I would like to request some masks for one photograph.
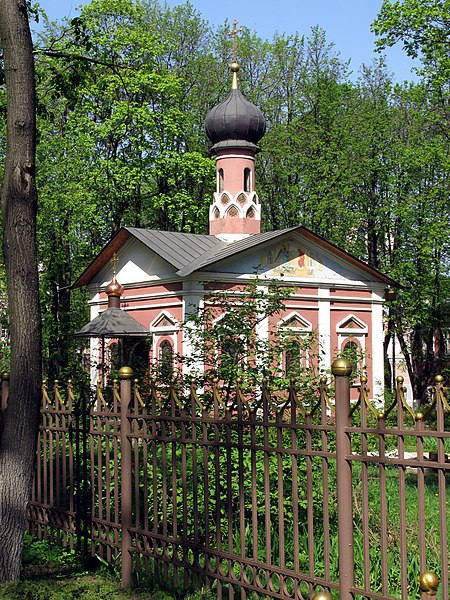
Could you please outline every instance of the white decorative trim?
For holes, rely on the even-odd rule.
[[[341,351],[347,343],[353,341],[359,344],[362,352],[365,352],[366,348],[366,334],[357,332],[359,330],[353,330],[352,334],[340,333],[338,335],[338,350]]]
[[[234,159],[238,158],[239,159],[247,159],[252,161],[255,162],[255,158],[256,157],[245,154],[223,154],[219,155],[216,155],[216,162],[226,159],[234,158]]]
[[[172,314],[165,310],[162,310],[152,322],[150,325],[149,329],[152,336],[152,363],[154,367],[158,365],[159,357],[159,346],[164,338],[169,339],[172,345],[174,363],[179,352],[178,345],[178,335],[180,327],[180,323]],[[162,318],[167,318],[171,323],[170,325],[158,326],[157,324]],[[154,308],[150,306],[147,308]]]
[[[312,332],[313,328],[311,323],[301,315],[298,311],[295,311],[290,313],[285,317],[278,322],[277,325],[278,328],[288,327],[289,328],[294,332],[304,333],[308,333]],[[289,327],[290,326],[286,324],[293,318],[299,319],[305,326],[293,326]]]
[[[166,328],[160,328],[157,332],[153,333],[152,338],[152,363],[154,367],[158,365],[159,357],[159,347],[161,342],[164,338],[169,339],[172,345],[174,365],[178,351],[178,342],[177,344],[178,337],[177,332],[168,332],[163,330]]]
[[[179,330],[179,323],[177,319],[167,311],[163,309],[158,315],[152,322],[150,325],[150,332],[159,334],[165,332],[173,332]],[[171,323],[171,325],[159,326],[156,324],[164,318],[167,318]]]
[[[187,291],[186,293],[190,298],[190,302],[185,301],[184,307],[182,335],[181,348],[184,357],[190,358],[193,353],[193,347],[189,339],[189,334],[193,329],[193,325],[187,322],[188,314],[197,313],[204,308],[204,289],[201,293],[196,294],[191,291]],[[184,362],[182,366],[183,370],[183,375],[187,375],[197,371],[200,373],[204,372],[204,364],[200,363],[189,366]],[[185,285],[191,282],[186,281]]]
[[[262,320],[257,323],[256,328],[256,334],[259,339],[267,343],[269,339],[269,317],[267,314]],[[267,294],[268,290],[267,286],[261,285],[263,286],[257,286],[257,291],[263,294]]]
[[[122,309],[127,312],[130,312],[140,310],[144,310],[162,308],[164,309],[170,307],[181,307],[183,303],[182,301],[178,301],[178,302],[158,304],[142,304],[134,306],[123,306]],[[123,303],[128,305],[128,302]]]
[[[319,302],[318,326],[319,334],[319,341],[320,355],[319,366],[321,370],[326,371],[330,368],[331,362],[331,309],[330,292],[329,288],[320,289],[321,295]]]
[[[373,378],[372,387],[374,399],[381,401],[384,399],[384,354],[383,349],[384,339],[383,316],[383,308],[381,304],[375,304],[373,308],[372,319],[372,325],[371,329],[372,335],[372,368]]]
[[[342,335],[353,336],[353,335],[358,336],[362,334],[367,335],[369,329],[367,324],[353,314],[348,314],[345,318],[340,321],[336,326],[336,332],[342,334]],[[349,327],[344,327],[342,326],[350,321],[354,321],[359,328],[357,329]]]
[[[249,209],[253,208],[255,215],[251,220],[261,220],[261,207],[256,191],[249,192],[241,191],[234,195],[226,189],[221,192],[215,192],[213,202],[209,208],[209,220],[214,221],[220,218],[227,218],[240,219],[247,218],[246,216]],[[227,214],[233,206],[237,211],[239,216],[233,217],[228,217]],[[240,195],[244,195],[246,200],[243,204],[239,203],[238,199]],[[224,195],[230,199],[225,204],[221,201]],[[220,216],[216,217],[214,213],[217,210]]]

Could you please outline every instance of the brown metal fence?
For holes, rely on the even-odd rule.
[[[357,404],[350,405],[348,362],[342,361],[333,364],[335,378],[333,395],[324,378],[316,391],[293,381],[288,391],[274,393],[265,382],[258,393],[249,391],[241,380],[230,394],[215,382],[198,396],[194,381],[185,394],[172,389],[140,388],[126,368],[120,371],[122,379],[109,390],[97,389],[93,399],[74,393],[71,383],[63,393],[56,382],[51,392],[44,387],[36,478],[29,514],[30,530],[41,537],[50,537],[66,545],[83,544],[108,562],[121,563],[123,586],[129,586],[137,576],[163,582],[180,591],[203,586],[213,589],[219,598],[251,598],[253,593],[275,598],[405,599],[449,598],[448,566],[449,492],[446,477],[450,467],[447,456],[450,447],[449,408],[442,379],[437,377],[431,405],[416,413],[407,404],[400,378],[393,403],[382,411],[372,403],[363,377]]]

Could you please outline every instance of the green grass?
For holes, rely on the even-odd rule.
[[[108,600],[112,599],[133,600],[148,598],[156,599],[148,594],[121,590],[118,582],[112,581],[101,575],[81,574],[70,576],[63,576],[54,575],[50,578],[35,578],[31,580],[26,579],[22,581],[0,585],[0,598],[10,600],[70,600],[74,599],[87,600]],[[168,600],[170,596],[164,596]]]
[[[7,600],[176,600],[170,592],[155,588],[155,584],[144,582],[133,590],[122,590],[118,576],[102,566],[93,571],[86,570],[82,558],[76,551],[59,547],[45,540],[39,540],[26,533],[24,543],[24,549],[22,571],[22,577],[20,581],[0,584],[0,599]],[[185,600],[213,600],[217,597],[213,591],[203,588],[185,595]]]

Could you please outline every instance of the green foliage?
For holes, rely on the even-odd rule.
[[[71,600],[75,599],[84,600],[113,600],[138,598],[139,596],[129,593],[120,591],[120,587],[118,583],[112,583],[100,577],[84,576],[72,580],[69,578],[64,580],[60,579],[56,579],[33,581],[27,581],[15,583],[4,584],[0,586],[0,593],[1,597],[11,600]]]
[[[23,564],[25,568],[31,565],[37,565],[46,564],[53,567],[68,568],[73,570],[81,567],[82,562],[78,553],[74,550],[58,546],[58,545],[47,540],[40,540],[35,538],[28,534],[25,534],[23,550]]]
[[[40,40],[42,50],[37,57],[39,143],[38,148],[38,183],[40,195],[39,250],[41,264],[42,310],[45,317],[44,354],[51,378],[58,377],[68,364],[71,353],[67,343],[70,333],[80,328],[88,319],[85,307],[85,295],[71,294],[69,286],[111,236],[123,225],[204,232],[207,224],[207,210],[214,180],[214,164],[207,154],[196,98],[201,82],[193,87],[191,78],[207,58],[203,48],[208,31],[190,5],[170,9],[151,2],[107,1],[97,0],[83,7],[78,18],[48,26]],[[173,52],[172,40],[177,38],[177,53]]]
[[[420,58],[424,66],[420,73],[426,77],[441,85],[447,84],[450,78],[450,60],[448,15],[450,11],[450,4],[448,0],[405,0],[392,2],[388,0],[384,0],[379,14],[372,27],[374,32],[379,36],[377,43],[379,49],[401,42],[406,53],[413,58]]]
[[[186,600],[215,600],[218,596],[212,591],[209,589],[203,588],[193,593],[186,596]]]

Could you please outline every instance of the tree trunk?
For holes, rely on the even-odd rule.
[[[37,193],[35,183],[35,146],[36,136],[35,113],[35,88],[33,51],[25,0],[0,0],[0,37],[3,45],[7,103],[7,148],[1,197],[3,217],[3,249],[7,276],[11,342],[11,363],[9,404],[1,423],[0,442],[0,581],[18,579],[20,572],[23,534],[26,526],[26,511],[31,491],[34,469],[36,439],[38,427],[41,375],[41,324],[39,304],[36,250],[36,221]]]

